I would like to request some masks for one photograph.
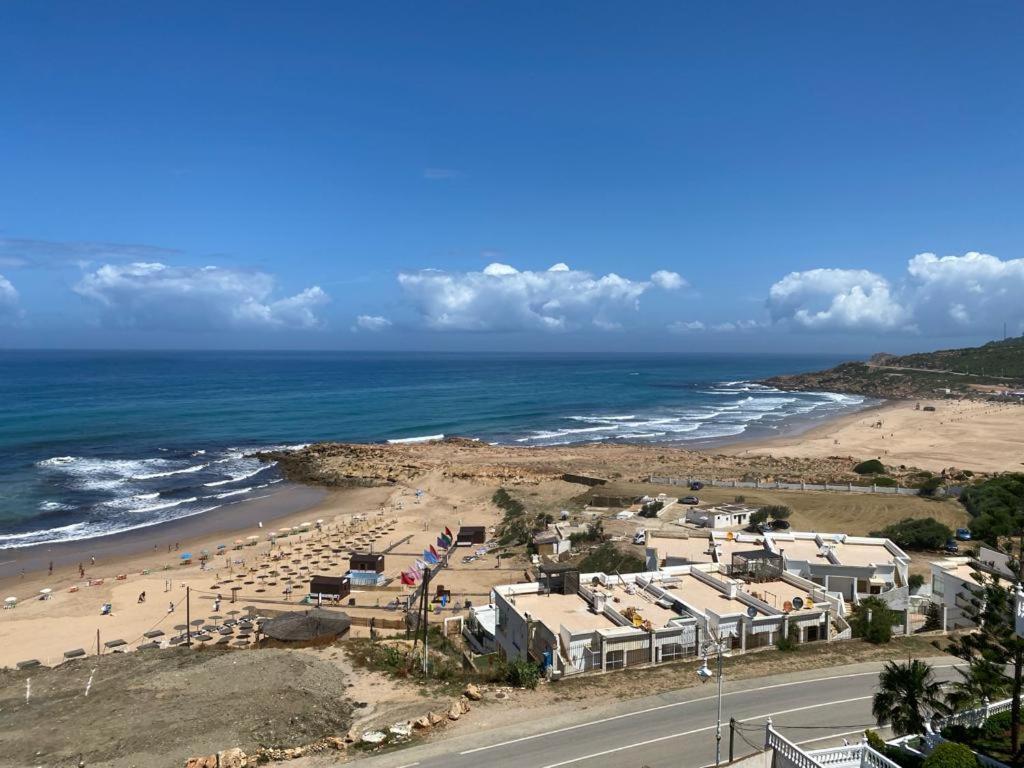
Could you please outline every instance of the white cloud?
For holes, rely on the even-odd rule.
[[[678,334],[683,334],[699,332],[706,330],[705,324],[700,321],[676,321],[667,326],[667,330],[671,333]]]
[[[895,285],[879,274],[864,270],[820,269],[791,273],[771,287],[767,304],[773,321],[789,323],[801,329],[863,331],[902,330],[935,334],[998,333],[1005,321],[1015,334],[1024,331],[1024,305],[1019,298],[1024,292],[1024,259],[1002,260],[989,254],[969,252],[961,256],[938,256],[932,253],[918,254],[908,261],[906,275]]]
[[[811,330],[887,330],[907,326],[911,314],[894,296],[892,286],[884,277],[866,270],[828,269],[814,269],[801,272],[792,272],[770,287],[767,307],[773,320],[789,322],[799,328]]]
[[[658,270],[651,275],[651,281],[659,287],[665,290],[676,290],[688,286],[687,282],[682,276],[675,272],[666,270]]]
[[[918,324],[927,332],[960,332],[999,333],[1005,321],[1015,334],[1024,329],[1024,259],[1002,260],[989,254],[969,252],[961,256],[939,257],[930,252],[915,255],[908,263],[908,292],[913,303]]]
[[[315,311],[330,299],[317,285],[289,297],[274,300],[275,280],[269,274],[216,267],[176,267],[157,262],[136,262],[128,264],[107,264],[84,276],[74,287],[75,292],[101,305],[106,320],[120,325],[154,329],[203,330],[252,327],[277,328],[313,328],[322,324]]]
[[[388,329],[393,325],[392,321],[382,316],[358,315],[355,324],[352,329],[355,332],[360,330],[372,332],[379,332]]]
[[[13,285],[7,278],[0,274],[0,324],[14,321],[22,315],[19,304],[19,294]]]
[[[561,262],[544,271],[520,271],[506,264],[494,262],[479,272],[451,273],[433,269],[400,274],[398,278],[401,287],[428,326],[437,330],[497,331],[540,330],[559,331],[588,326],[611,330],[621,327],[622,316],[637,309],[640,296],[653,286],[651,282],[630,280],[613,273],[597,277],[586,271],[574,270]]]

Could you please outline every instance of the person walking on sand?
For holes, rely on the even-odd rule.
[[[173,601],[170,601],[168,607],[168,614],[173,613],[175,609],[175,605],[174,605]]]
[[[96,562],[95,556],[90,556],[91,566],[95,566]]]
[[[137,602],[140,604],[145,603],[146,597],[146,592],[144,591],[139,594],[139,596]]]

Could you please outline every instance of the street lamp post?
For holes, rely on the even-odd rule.
[[[724,641],[709,630],[708,632],[712,639],[702,644],[703,664],[696,672],[704,683],[713,676],[717,676],[717,704],[716,733],[715,766],[719,766],[721,761],[722,717],[722,694],[723,676],[722,672]],[[717,654],[716,672],[712,672],[707,663],[709,651]]]

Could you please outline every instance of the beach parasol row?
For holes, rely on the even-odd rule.
[[[454,541],[454,536],[450,529],[446,526],[443,532],[437,536],[436,546],[431,545],[423,551],[422,559],[418,559],[407,569],[401,573],[400,581],[403,585],[412,586],[422,580],[424,571],[440,562],[443,555],[438,550],[445,552],[451,547]]]

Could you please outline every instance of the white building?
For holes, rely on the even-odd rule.
[[[842,601],[828,595],[807,580],[787,574],[774,581],[748,585],[725,576],[717,565],[671,567],[658,572],[619,575],[581,574],[576,592],[547,591],[540,582],[495,587],[491,597],[497,612],[495,640],[499,652],[506,658],[529,659],[542,663],[557,675],[658,663],[699,654],[702,641],[714,636],[724,640],[733,654],[771,645],[784,635],[803,641],[834,639],[833,623],[845,628]]]
[[[750,523],[750,516],[760,508],[741,504],[726,503],[710,507],[694,507],[687,509],[686,520],[691,523],[705,528],[722,529],[747,527]]]
[[[982,544],[976,558],[964,557],[950,557],[931,563],[932,580],[931,587],[933,602],[941,606],[945,615],[945,628],[949,630],[973,627],[974,623],[970,617],[972,600],[980,589],[980,585],[974,576],[979,571],[997,576],[1011,583],[1014,577],[1009,565],[1009,556]]]

